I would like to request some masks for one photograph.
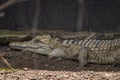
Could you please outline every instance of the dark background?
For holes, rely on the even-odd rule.
[[[62,29],[68,31],[79,31],[76,25],[77,23],[78,11],[80,7],[79,6],[78,0],[42,0],[40,6],[39,23],[37,27],[37,28],[42,29],[52,29],[50,30],[57,29]],[[84,13],[82,30],[84,31],[88,31],[88,30],[104,32],[116,31],[120,31],[120,0],[85,0],[84,3],[85,12]],[[29,0],[31,1],[18,3],[4,10],[5,14],[6,13],[5,17],[1,18],[0,19],[0,29],[5,29],[18,30],[22,30],[31,29],[33,24],[33,20],[35,9],[35,0]],[[8,0],[0,0],[0,4],[4,3],[4,2]]]

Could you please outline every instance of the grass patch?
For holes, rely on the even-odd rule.
[[[31,32],[29,31],[17,31],[5,30],[0,30],[0,35],[20,35],[29,34]]]
[[[0,68],[0,71],[11,72],[19,71],[21,69],[16,69],[4,68]]]

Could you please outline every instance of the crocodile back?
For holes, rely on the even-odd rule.
[[[92,49],[97,48],[99,48],[101,50],[105,49],[106,51],[106,49],[109,50],[120,47],[120,39],[108,40],[91,40],[93,39],[87,40],[77,40],[72,39],[68,40],[64,40],[62,41],[62,45],[78,45],[84,47],[88,47]]]

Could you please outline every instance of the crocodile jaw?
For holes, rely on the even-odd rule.
[[[28,51],[41,54],[46,55],[47,55],[54,49],[51,49],[48,45],[40,43],[24,42],[13,42],[9,43],[9,44],[12,49],[22,50],[23,51]]]
[[[16,49],[19,50],[32,52],[37,53],[42,55],[46,55],[52,58],[53,57],[64,57],[64,51],[59,48],[55,48],[57,49],[52,48],[49,46],[45,44],[38,42],[40,43],[26,42],[13,42],[9,43],[9,44],[12,49]]]

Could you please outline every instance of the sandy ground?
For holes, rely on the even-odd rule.
[[[7,49],[2,51],[2,54],[5,53],[7,54],[4,56],[8,61],[14,68],[19,68],[20,70],[13,72],[4,70],[0,70],[0,80],[120,80],[120,66],[104,65],[93,64],[89,64],[83,69],[78,69],[79,62],[78,61],[66,60],[52,59],[46,56],[41,55],[33,53],[28,52],[16,51]],[[5,68],[7,66],[2,62],[4,61],[0,60],[0,66],[1,68]]]
[[[0,79],[3,80],[120,80],[120,73],[118,72],[102,72],[100,71],[101,72],[96,71],[98,72],[92,71],[86,71],[82,70],[77,72],[69,71],[56,71],[40,70],[29,70],[27,71],[22,70],[15,72],[10,72],[12,73],[1,71],[0,74]]]

